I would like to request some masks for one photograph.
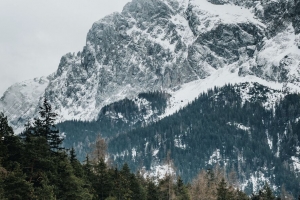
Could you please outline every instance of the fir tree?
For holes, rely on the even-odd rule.
[[[12,136],[14,133],[13,134],[13,129],[8,125],[7,116],[6,118],[2,112],[0,112],[0,138],[1,142],[4,138],[4,137],[8,136]]]
[[[228,192],[227,185],[223,177],[222,179],[218,186],[217,191],[217,200],[231,200],[228,197]]]
[[[96,164],[95,169],[95,178],[93,182],[93,185],[98,197],[98,199],[103,200],[110,196],[110,191],[112,186],[111,179],[108,173],[106,164],[105,163],[102,157],[100,160],[98,164]]]
[[[189,200],[190,198],[188,194],[187,188],[185,186],[180,176],[179,178],[178,176],[175,190],[176,198],[178,200]]]
[[[10,172],[9,171],[7,175],[4,179],[3,184],[4,194],[3,196],[8,199],[20,200],[25,199],[33,199],[33,194],[34,190],[33,185],[25,180],[25,176],[20,168],[20,167],[17,163],[14,170]]]
[[[158,191],[159,189],[158,188],[153,181],[148,178],[147,181],[147,186],[146,184],[147,190],[147,200],[159,200],[159,191]]]
[[[63,139],[60,137],[59,132],[59,131],[54,124],[57,116],[57,114],[52,111],[52,108],[47,99],[45,98],[41,107],[40,105],[40,109],[39,113],[41,118],[41,123],[40,123],[43,128],[42,132],[41,133],[46,139],[49,143],[50,146],[53,151],[57,151],[63,149],[61,146]]]

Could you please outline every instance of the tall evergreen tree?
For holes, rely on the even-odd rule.
[[[97,193],[98,199],[103,200],[110,196],[110,192],[112,185],[111,179],[108,173],[106,164],[105,163],[103,158],[100,158],[100,160],[98,164],[96,164],[95,169],[95,178],[92,183],[93,183],[94,188]]]
[[[57,115],[56,113],[52,111],[52,108],[47,99],[45,98],[43,102],[43,104],[40,108],[39,115],[40,113],[42,128],[43,126],[42,134],[47,140],[48,141],[50,146],[53,151],[57,151],[63,149],[61,146],[62,142],[63,142],[63,138],[60,137],[59,132],[59,131],[54,124],[56,119]]]
[[[148,178],[147,181],[147,186],[146,184],[147,190],[147,200],[159,200],[159,190],[158,188],[153,181]]]
[[[218,186],[217,191],[217,200],[230,200],[233,198],[230,198],[230,194],[228,193],[230,193],[227,187],[227,183],[225,181],[223,177],[222,179]]]
[[[25,176],[20,168],[20,166],[16,165],[14,170],[10,172],[9,171],[7,175],[4,179],[3,184],[4,195],[3,196],[8,199],[20,200],[25,199],[33,199],[34,195],[33,196],[34,190],[33,185],[25,180]]]
[[[178,177],[177,180],[175,189],[176,199],[179,200],[189,200],[190,198],[188,194],[188,191],[181,178],[182,177]]]
[[[0,139],[3,140],[5,136],[9,136],[13,135],[13,129],[8,125],[8,121],[6,116],[4,116],[4,115],[1,111],[0,114]]]

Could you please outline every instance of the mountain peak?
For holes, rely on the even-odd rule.
[[[299,37],[298,30],[295,26],[299,20],[297,10],[300,2],[291,0],[269,1],[209,0],[134,0],[126,5],[121,13],[114,13],[94,23],[87,35],[86,46],[77,54],[67,54],[63,56],[56,72],[47,85],[43,94],[47,97],[60,117],[61,121],[73,119],[84,120],[95,120],[102,107],[111,103],[126,98],[135,98],[139,93],[157,90],[175,91],[184,84],[199,80],[203,85],[206,81],[214,84],[233,82],[222,75],[230,74],[226,77],[236,77],[232,80],[250,80],[252,76],[257,80],[269,81],[276,86],[275,82],[288,83],[298,88],[300,77],[298,70],[300,64]],[[18,121],[18,119],[11,117],[12,121]],[[213,77],[218,77],[216,81],[212,81]],[[1,101],[6,101],[4,96]],[[26,110],[35,108],[27,107]]]

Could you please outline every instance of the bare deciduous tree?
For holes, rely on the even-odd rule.
[[[96,163],[100,162],[101,157],[104,161],[107,155],[107,145],[105,139],[103,138],[99,135],[97,138],[95,143],[94,144],[92,154],[92,161]]]

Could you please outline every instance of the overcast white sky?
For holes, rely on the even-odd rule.
[[[0,98],[8,87],[14,83],[42,76],[47,76],[57,69],[61,56],[69,52],[77,52],[82,50],[86,40],[86,34],[94,22],[115,11],[120,12],[125,4],[132,0],[49,0],[0,0]]]

